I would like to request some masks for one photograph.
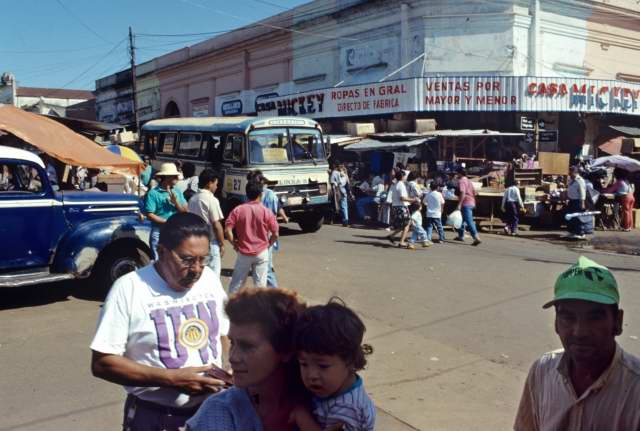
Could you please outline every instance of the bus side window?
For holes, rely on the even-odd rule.
[[[160,154],[169,155],[173,155],[174,153],[176,141],[176,133],[161,133],[160,136],[157,152]]]
[[[215,165],[219,164],[221,162],[222,154],[224,147],[222,143],[223,141],[221,137],[219,136],[210,135],[206,134],[203,139],[202,147],[200,155],[200,159],[210,161]]]
[[[145,133],[144,138],[144,144],[143,153],[150,156],[154,156],[157,150],[158,139],[158,135],[155,133]]]
[[[233,162],[238,163],[242,162],[243,158],[243,148],[244,138],[239,135],[228,135],[223,155],[224,160]]]
[[[200,134],[190,133],[181,133],[180,137],[180,141],[177,152],[178,156],[182,156],[196,158],[200,155],[201,139],[202,139]]]

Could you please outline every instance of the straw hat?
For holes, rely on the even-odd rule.
[[[163,163],[160,168],[160,169],[156,174],[156,176],[179,176],[179,173],[174,163]]]

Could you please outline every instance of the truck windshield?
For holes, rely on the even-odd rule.
[[[271,129],[257,130],[250,132],[248,137],[250,161],[252,163],[266,164],[281,163],[290,163],[292,160],[288,144],[288,136],[286,128]]]
[[[324,150],[320,132],[315,129],[290,129],[291,142],[294,159],[296,161],[314,160],[325,159]]]
[[[325,158],[323,146],[320,131],[311,128],[307,129],[301,128],[297,129],[276,128],[272,129],[256,130],[249,133],[249,148],[250,162],[258,164],[271,164],[299,162],[321,160]],[[291,143],[289,146],[289,137]]]

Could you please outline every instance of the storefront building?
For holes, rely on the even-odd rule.
[[[422,118],[435,118],[439,128],[484,128],[528,133],[524,139],[546,149],[589,154],[607,134],[608,125],[638,125],[640,96],[640,5],[626,0],[515,0],[472,2],[456,0],[317,0],[260,22],[155,59],[160,92],[160,116],[239,115],[303,115],[321,120],[325,129],[334,132],[344,131],[344,121],[373,121],[380,132]]]

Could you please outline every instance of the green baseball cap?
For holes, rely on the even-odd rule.
[[[571,299],[587,301],[611,305],[619,303],[619,295],[617,283],[612,273],[605,267],[583,256],[578,259],[578,262],[565,271],[558,277],[554,287],[554,299],[543,306],[543,308],[549,308],[558,301]]]

